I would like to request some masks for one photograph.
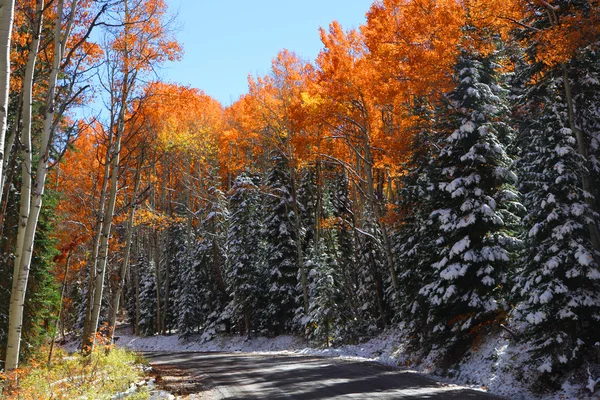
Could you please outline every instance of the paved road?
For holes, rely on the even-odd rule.
[[[152,365],[159,367],[167,366],[187,370],[196,375],[200,374],[212,387],[209,398],[242,399],[405,399],[491,400],[500,398],[480,392],[451,385],[442,384],[417,374],[395,370],[370,363],[349,361],[337,359],[290,355],[263,355],[236,353],[145,353]]]

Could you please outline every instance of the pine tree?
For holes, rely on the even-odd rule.
[[[478,331],[496,317],[502,309],[499,291],[506,282],[514,249],[520,243],[516,236],[520,220],[517,214],[522,208],[514,185],[516,177],[510,168],[511,162],[498,138],[498,126],[505,127],[501,119],[507,115],[507,108],[503,100],[505,92],[498,84],[493,56],[483,57],[463,51],[456,65],[457,88],[449,95],[451,102],[447,117],[457,128],[447,137],[445,145],[435,163],[442,180],[436,183],[433,202],[436,208],[430,216],[438,234],[433,238],[437,248],[436,261],[431,265],[434,279],[423,286],[420,292],[430,303],[428,322],[432,324],[434,341],[461,352],[472,340],[471,334]]]
[[[168,227],[168,239],[165,257],[165,269],[169,274],[169,290],[170,294],[166,308],[165,324],[167,332],[177,328],[179,318],[178,295],[181,284],[179,277],[179,271],[185,259],[186,251],[186,232],[184,224],[177,222]]]
[[[359,322],[358,331],[362,334],[373,335],[387,325],[389,317],[388,306],[385,302],[385,295],[384,278],[387,270],[382,245],[382,233],[375,219],[374,211],[366,204],[361,220],[359,229],[355,229],[357,235],[358,267],[357,275],[358,281],[356,296],[359,300]]]
[[[30,273],[25,301],[22,340],[25,345],[22,348],[22,358],[27,359],[50,337],[60,300],[60,294],[57,283],[51,272],[54,267],[54,258],[59,252],[56,247],[57,242],[53,235],[56,224],[55,210],[57,198],[57,193],[52,190],[47,190],[44,195],[45,208],[41,212],[35,241]],[[14,254],[10,251],[0,255],[0,273],[4,278],[0,284],[0,300],[4,300],[0,309],[0,342],[3,346],[0,350],[0,356],[5,357],[8,323],[8,308],[10,297],[10,284],[13,271]],[[18,201],[13,201],[12,197],[16,193],[9,193],[7,212],[4,216],[4,230],[5,237],[0,238],[0,242],[4,248],[13,249],[16,236],[15,230],[18,208],[11,205],[18,205]]]
[[[267,310],[273,331],[277,334],[292,331],[294,327],[293,322],[300,294],[297,288],[298,282],[297,278],[298,272],[297,235],[293,220],[295,216],[293,210],[287,162],[282,155],[273,152],[271,169],[266,181],[266,186],[263,227],[262,236],[266,244],[265,253],[265,262],[269,277],[269,300]]]
[[[194,254],[192,246],[195,246],[195,241],[188,243],[186,239],[185,245],[180,250],[178,254],[179,261],[178,278],[178,289],[176,293],[177,301],[176,301],[178,313],[177,323],[178,335],[181,338],[187,338],[195,332],[196,332],[200,324],[200,309],[201,305],[198,296],[198,282],[199,280],[196,261],[194,259]]]
[[[341,341],[348,342],[356,341],[361,330],[357,325],[362,323],[362,317],[360,308],[362,304],[356,295],[359,280],[358,271],[356,237],[353,230],[354,225],[353,206],[349,191],[349,182],[347,174],[343,172],[336,172],[331,179],[326,190],[330,194],[331,208],[331,217],[334,222],[333,230],[337,244],[335,253],[336,263],[340,269],[339,277],[341,286],[341,297],[343,301],[339,308],[339,322],[337,328],[337,336]]]
[[[314,167],[313,167],[303,169],[301,176],[300,183],[298,190],[298,199],[300,216],[302,231],[301,237],[302,243],[302,248],[304,252],[308,252],[313,247],[313,243],[315,236],[316,211],[318,200],[316,176]]]
[[[232,309],[245,329],[245,334],[249,335],[252,328],[262,328],[260,318],[259,305],[264,305],[265,289],[264,285],[265,279],[261,257],[260,223],[261,211],[260,193],[254,179],[248,175],[242,174],[235,179],[230,196],[230,209],[229,230],[227,239],[228,259],[227,275]]]
[[[528,212],[524,220],[527,233],[521,270],[514,291],[522,302],[521,316],[527,326],[525,338],[534,344],[537,367],[542,372],[557,372],[573,366],[589,355],[589,351],[600,339],[597,327],[600,320],[600,275],[597,262],[593,259],[599,255],[591,244],[587,223],[598,216],[586,201],[587,194],[581,187],[581,174],[586,172],[586,161],[576,150],[577,143],[568,125],[567,109],[563,97],[560,78],[554,78],[550,75],[547,79],[528,88],[522,97],[527,100],[521,110],[525,114],[518,134],[522,150],[519,162],[520,174],[520,186]]]
[[[152,262],[148,262],[147,257],[144,255],[138,257],[136,268],[138,268],[140,272],[140,297],[139,301],[140,305],[140,318],[139,325],[140,333],[145,336],[151,336],[157,333],[157,312],[156,289],[156,283],[155,268]]]
[[[435,243],[430,240],[433,225],[429,217],[433,209],[432,195],[435,190],[435,182],[439,180],[434,167],[434,162],[438,147],[439,135],[436,130],[435,114],[424,105],[417,108],[415,112],[421,119],[412,146],[412,156],[405,166],[407,172],[402,177],[396,209],[398,216],[398,227],[392,236],[393,250],[399,284],[396,320],[403,324],[409,331],[416,347],[421,348],[429,329],[427,328],[428,302],[419,292],[426,282],[432,282],[434,271],[430,266],[436,251]]]
[[[598,62],[599,54],[597,42],[595,49],[591,46],[580,50],[577,54],[576,58],[570,63],[571,72],[573,99],[577,112],[575,116],[575,122],[586,135],[588,143],[588,161],[586,165],[591,179],[593,188],[595,188],[595,192],[591,194],[595,197],[594,210],[596,213],[600,213],[600,95],[600,65]],[[600,218],[596,218],[596,224],[600,224]]]
[[[225,244],[227,236],[227,227],[228,213],[225,196],[222,191],[211,186],[208,190],[208,212],[201,224],[197,233],[199,237],[199,244],[195,252],[195,260],[198,266],[199,284],[198,300],[201,304],[201,318],[206,339],[210,338],[215,334],[228,301],[224,271],[226,263]]]
[[[340,308],[344,306],[340,285],[341,281],[339,274],[339,266],[336,261],[335,255],[335,251],[328,246],[325,239],[321,239],[319,247],[312,245],[305,261],[308,272],[309,280],[309,292],[310,304],[308,317],[311,327],[311,337],[316,339],[323,340],[329,345],[331,339],[339,336],[336,331],[340,328],[343,323],[340,319]]]

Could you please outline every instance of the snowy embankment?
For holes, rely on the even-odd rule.
[[[285,335],[273,338],[257,337],[249,340],[239,336],[219,336],[209,341],[202,341],[200,336],[194,337],[187,341],[179,341],[176,335],[168,336],[138,337],[121,334],[117,345],[138,351],[197,352],[211,352],[215,351],[228,352],[277,353],[337,357],[361,361],[375,362],[405,369],[432,376],[444,381],[484,390],[511,399],[600,399],[599,393],[593,394],[600,386],[600,376],[596,376],[588,370],[575,372],[570,380],[564,383],[561,390],[551,395],[535,395],[528,389],[537,373],[533,367],[528,364],[528,349],[515,346],[507,332],[500,332],[483,340],[463,358],[460,364],[443,371],[435,366],[437,355],[434,351],[424,358],[418,358],[408,353],[404,336],[400,330],[389,330],[359,345],[346,345],[334,348],[307,347],[306,341],[300,337]]]

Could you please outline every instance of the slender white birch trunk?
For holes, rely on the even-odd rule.
[[[14,0],[0,0],[0,204],[2,199],[2,190],[4,179],[4,158],[6,157],[4,144],[7,127],[8,103],[9,99],[10,79],[10,62],[11,40],[12,29],[14,17]]]
[[[130,258],[133,224],[135,213],[136,203],[141,177],[141,161],[137,168],[136,173],[133,193],[126,226],[125,250],[124,251],[123,259],[119,273],[119,278],[117,288],[113,300],[113,305],[109,325],[110,339],[110,343],[112,343],[114,339],[114,331],[116,324],[116,320],[120,304],[120,300],[124,285]]]
[[[84,321],[83,338],[87,338],[91,329],[91,317],[92,313],[95,288],[95,283],[97,271],[98,258],[100,246],[100,241],[102,233],[108,184],[110,179],[110,160],[113,143],[113,130],[111,125],[109,130],[109,134],[106,154],[103,180],[100,195],[99,202],[98,219],[96,224],[92,250],[92,263],[89,269],[89,274],[88,303],[86,309],[86,313]]]
[[[40,142],[40,157],[37,164],[34,186],[29,194],[31,207],[25,228],[22,247],[17,247],[17,256],[20,252],[18,273],[13,280],[13,291],[11,295],[11,307],[9,315],[9,346],[12,350],[10,357],[7,349],[7,368],[11,367],[17,368],[19,355],[21,329],[23,317],[23,310],[29,273],[31,265],[35,236],[42,206],[49,160],[50,141],[55,129],[55,93],[61,62],[63,58],[66,41],[70,34],[74,20],[77,1],[73,1],[69,18],[63,35],[62,21],[64,0],[58,0],[55,26],[54,31],[54,55],[51,70],[48,81],[48,86],[42,131]],[[23,180],[31,184],[31,142],[30,149],[29,157],[23,165],[29,164],[29,171],[25,177],[25,167],[23,171]],[[40,13],[39,24],[39,30],[42,24],[42,13],[43,0],[38,3]],[[30,122],[29,120],[28,134],[31,141]],[[27,118],[31,119],[31,109]],[[21,202],[26,201],[22,195]]]
[[[118,118],[117,130],[111,159],[110,189],[103,221],[98,261],[93,263],[98,265],[94,285],[94,293],[87,335],[83,338],[82,347],[83,354],[88,354],[92,352],[94,347],[95,337],[98,326],[100,314],[108,256],[109,241],[117,196],[119,168],[121,144],[121,140],[124,130],[125,108],[125,102],[122,102]]]
[[[22,271],[23,262],[26,258],[25,251],[26,238],[29,230],[32,176],[32,145],[31,136],[33,89],[33,81],[41,33],[43,0],[38,0],[36,4],[32,40],[29,51],[24,79],[23,108],[23,127],[21,136],[22,176],[19,218],[13,275],[13,279],[9,310],[9,323],[5,369],[9,371],[17,368],[18,364],[23,317],[24,300],[29,270]]]

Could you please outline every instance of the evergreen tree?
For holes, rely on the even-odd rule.
[[[340,319],[340,308],[344,306],[340,285],[341,281],[339,274],[339,267],[336,261],[334,249],[328,247],[325,239],[321,239],[319,246],[311,246],[305,262],[309,278],[309,292],[310,304],[308,317],[311,325],[311,337],[324,340],[328,346],[331,339],[339,337],[337,330],[344,324]]]
[[[178,313],[177,322],[178,336],[181,338],[187,338],[197,330],[200,324],[201,304],[198,298],[199,280],[197,268],[197,264],[194,258],[194,251],[195,241],[192,235],[190,244],[186,239],[178,250],[177,257],[179,259],[178,278],[176,297],[177,313]]]
[[[592,194],[596,200],[593,206],[595,213],[600,213],[600,91],[600,68],[598,46],[597,42],[595,49],[591,46],[583,49],[578,52],[575,59],[570,64],[571,72],[573,99],[577,112],[575,116],[576,125],[585,133],[588,151],[588,158],[586,166],[592,182],[592,187],[596,189]],[[595,218],[596,224],[600,224],[600,218]]]
[[[360,303],[359,308],[360,313],[358,331],[362,334],[372,335],[387,325],[389,317],[388,308],[385,299],[384,277],[387,270],[382,245],[382,234],[373,211],[369,205],[365,205],[366,210],[364,210],[359,228],[355,230],[357,236],[358,264],[357,276],[358,280],[356,295]]]
[[[337,244],[335,254],[337,265],[340,269],[339,277],[341,286],[341,296],[342,302],[338,309],[340,313],[340,322],[337,328],[337,335],[341,341],[355,342],[360,331],[359,327],[362,323],[362,313],[360,299],[356,296],[359,279],[357,256],[356,236],[353,229],[354,225],[353,204],[349,191],[349,182],[347,174],[343,172],[335,172],[332,177],[327,189],[331,203],[331,216],[334,222],[333,230]]]
[[[230,209],[229,230],[227,239],[228,259],[227,275],[232,309],[244,326],[246,334],[249,335],[252,328],[261,328],[261,322],[259,318],[259,306],[264,306],[265,289],[264,284],[266,277],[262,269],[260,232],[261,204],[260,192],[251,176],[243,174],[235,178],[230,197]]]
[[[303,169],[301,176],[300,183],[298,190],[298,196],[299,210],[302,230],[301,239],[303,252],[309,252],[313,246],[315,235],[316,211],[318,204],[318,198],[316,176],[314,167],[313,167]]]
[[[293,330],[294,326],[293,322],[300,294],[297,288],[298,282],[297,278],[299,266],[296,241],[301,239],[297,237],[294,221],[295,216],[293,210],[287,161],[281,154],[273,153],[271,170],[266,180],[265,207],[262,236],[266,244],[265,253],[265,260],[269,281],[269,299],[267,309],[273,331],[277,334]]]
[[[177,328],[179,317],[178,296],[179,290],[182,284],[179,278],[179,270],[185,259],[186,249],[186,234],[185,225],[181,223],[175,223],[168,227],[168,238],[165,259],[165,273],[169,272],[169,294],[168,303],[165,308],[166,315],[165,318],[165,327],[167,331]],[[161,281],[166,282],[166,276]]]
[[[219,189],[212,187],[208,189],[208,212],[206,217],[202,222],[197,233],[200,242],[195,250],[195,260],[197,264],[199,280],[199,289],[196,300],[201,302],[201,318],[206,338],[211,338],[215,333],[228,301],[224,271],[226,264],[225,244],[227,236],[227,225],[228,213],[225,196]]]
[[[499,86],[493,56],[483,57],[463,51],[456,65],[457,88],[450,94],[449,120],[454,122],[457,128],[447,137],[445,145],[435,163],[441,178],[432,194],[435,208],[430,217],[438,233],[433,238],[437,248],[435,261],[431,266],[433,279],[421,288],[420,293],[426,297],[430,305],[428,322],[432,324],[434,341],[457,351],[465,350],[472,339],[471,335],[495,318],[502,309],[499,290],[506,283],[513,251],[520,241],[515,237],[520,220],[517,215],[522,208],[514,185],[517,176],[510,170],[511,162],[498,138],[498,126],[505,127],[501,119],[507,115],[507,108],[504,102],[505,91]]]
[[[522,150],[519,162],[520,174],[520,186],[528,212],[524,220],[527,233],[525,241],[526,249],[521,263],[523,267],[514,290],[522,304],[520,313],[527,326],[525,338],[534,344],[537,366],[541,372],[557,372],[573,366],[589,355],[592,348],[600,339],[600,335],[597,328],[600,321],[600,273],[595,258],[598,254],[591,244],[588,223],[598,216],[586,201],[588,194],[581,187],[581,174],[586,172],[586,161],[576,150],[577,143],[568,125],[567,109],[563,97],[560,79],[550,77],[542,82],[529,88],[522,97],[527,100],[522,109],[525,117],[521,124],[519,138]]]
[[[416,114],[422,119],[412,145],[412,156],[405,166],[407,172],[401,179],[402,183],[396,206],[398,217],[398,227],[392,236],[394,258],[399,284],[396,320],[402,323],[412,335],[415,347],[421,348],[429,330],[427,326],[428,302],[418,293],[425,283],[433,280],[434,270],[430,267],[436,252],[435,244],[431,239],[432,221],[429,217],[434,207],[432,196],[435,191],[435,182],[439,181],[434,164],[436,154],[439,147],[437,143],[439,135],[436,131],[436,121],[432,111],[424,105],[416,110]]]
[[[55,319],[60,300],[60,294],[57,282],[52,274],[55,256],[59,254],[53,232],[56,225],[55,209],[57,200],[57,193],[52,190],[47,190],[44,195],[45,208],[42,209],[35,241],[30,273],[25,301],[22,340],[25,345],[21,347],[24,360],[33,355],[45,341],[49,339],[55,326]],[[8,312],[14,260],[13,254],[10,252],[0,255],[0,273],[5,278],[0,281],[0,300],[2,300],[0,307],[0,342],[3,346],[0,350],[0,356],[5,356],[8,325]],[[4,248],[13,249],[15,244],[16,234],[16,223],[18,211],[13,205],[18,205],[18,201],[13,201],[12,197],[16,195],[17,191],[10,191],[8,200],[7,214],[3,216],[6,237],[0,238],[0,242]]]
[[[145,336],[151,336],[157,333],[157,311],[155,267],[152,262],[148,262],[147,258],[144,254],[138,257],[136,268],[140,271],[140,297],[139,301],[140,305],[140,318],[139,325],[140,333]]]

